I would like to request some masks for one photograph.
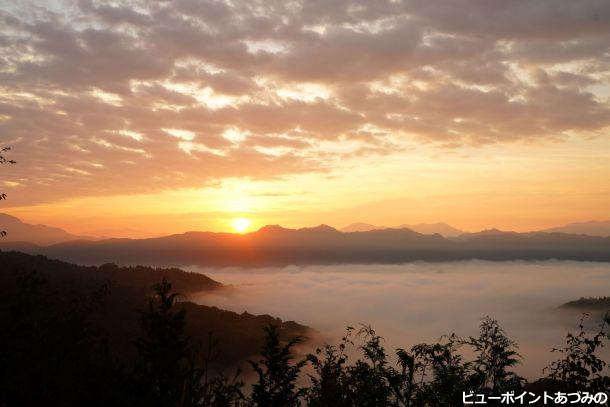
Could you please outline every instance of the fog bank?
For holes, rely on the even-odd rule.
[[[319,331],[325,340],[336,342],[347,325],[370,324],[385,338],[388,351],[398,347],[409,347],[417,343],[437,340],[442,334],[454,332],[461,336],[476,335],[480,319],[487,315],[498,319],[510,337],[517,341],[525,361],[518,371],[529,377],[540,377],[542,368],[558,355],[549,353],[553,347],[562,346],[567,329],[576,330],[578,314],[567,315],[556,310],[559,305],[583,296],[610,296],[610,264],[556,261],[534,262],[501,262],[467,261],[447,263],[412,263],[401,265],[371,265],[317,266],[255,269],[228,268],[224,269],[190,268],[204,273],[221,283],[234,285],[234,289],[211,295],[207,294],[194,297],[195,301],[239,312],[247,311],[256,314],[267,314],[309,325]]]

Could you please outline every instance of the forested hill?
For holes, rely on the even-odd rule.
[[[173,268],[167,269],[144,267],[120,267],[110,264],[99,267],[86,267],[16,252],[0,252],[0,298],[5,306],[2,310],[19,313],[24,310],[10,310],[16,298],[18,280],[35,273],[36,279],[42,280],[43,309],[57,309],[69,312],[75,308],[89,307],[92,300],[96,303],[88,317],[101,337],[108,339],[112,352],[128,364],[134,355],[133,340],[142,334],[139,311],[147,308],[153,286],[165,278],[172,283],[174,292],[185,294],[180,296],[180,306],[186,310],[186,333],[205,348],[209,342],[210,336],[218,345],[216,362],[219,368],[227,368],[243,364],[247,359],[258,352],[263,343],[263,327],[271,325],[279,326],[282,337],[311,336],[311,329],[292,321],[286,322],[268,315],[253,315],[246,312],[238,313],[188,302],[188,294],[223,289],[223,285],[202,274],[192,273]],[[70,341],[69,333],[59,333],[66,341]]]
[[[53,260],[41,255],[29,255],[21,252],[11,251],[0,251],[0,279],[11,278],[14,272],[37,272],[51,284],[75,287],[90,288],[108,282],[138,290],[150,291],[151,287],[165,278],[172,282],[175,290],[183,294],[223,288],[222,284],[200,273],[187,272],[177,268],[157,268],[141,266],[121,267],[111,263],[105,264],[98,267],[92,266],[81,266],[57,260]]]
[[[593,310],[602,311],[606,312],[606,311],[610,310],[610,297],[589,297],[587,298],[583,297],[583,298],[565,303],[559,308],[566,309],[571,309],[583,311],[588,311]]]

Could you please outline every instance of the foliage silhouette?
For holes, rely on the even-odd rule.
[[[390,360],[382,344],[383,340],[370,326],[363,326],[354,336],[364,340],[358,347],[364,357],[348,365],[348,348],[354,346],[353,335],[354,329],[349,327],[339,346],[327,345],[307,357],[314,367],[315,375],[311,376],[312,385],[308,390],[308,406],[451,406],[461,403],[462,392],[466,389],[484,393],[491,393],[500,389],[519,390],[524,381],[508,369],[516,364],[514,343],[507,338],[494,319],[485,318],[481,324],[480,337],[463,340],[455,335],[443,336],[438,343],[430,344],[423,343],[413,346],[410,350],[396,349],[394,365]],[[464,345],[470,346],[476,357],[474,361],[465,362],[458,351]]]
[[[496,394],[510,390],[520,390],[524,380],[513,372],[509,370],[520,363],[520,356],[516,351],[516,343],[505,335],[505,333],[499,326],[498,321],[485,317],[480,326],[480,332],[478,338],[471,337],[464,343],[472,347],[477,356],[472,363],[475,372],[473,379],[480,383],[477,387],[481,390],[486,389],[492,393]]]
[[[212,370],[212,362],[218,353],[215,340],[208,340],[207,349],[187,334],[187,310],[166,279],[155,285],[146,307],[139,311],[142,334],[132,341],[135,351],[135,361],[118,360],[92,321],[114,287],[105,284],[83,296],[50,290],[38,274],[28,272],[17,275],[13,288],[2,287],[0,293],[0,354],[0,405],[10,407],[39,405],[52,406],[148,406],[171,407],[236,406],[268,407],[293,406],[461,406],[462,391],[491,394],[546,389],[598,392],[609,389],[608,365],[597,355],[607,337],[604,325],[592,336],[586,332],[582,320],[577,334],[568,333],[566,347],[556,350],[562,357],[547,368],[548,376],[534,383],[527,383],[512,370],[521,360],[513,340],[508,338],[497,321],[487,317],[481,321],[479,336],[464,339],[454,335],[444,336],[436,343],[422,343],[407,349],[397,349],[393,355],[386,351],[383,339],[369,326],[349,327],[338,345],[327,344],[301,360],[295,354],[295,346],[303,340],[300,336],[286,342],[278,325],[264,327],[265,339],[259,358],[250,362],[256,380],[249,386],[245,385],[239,372],[229,377]],[[306,363],[312,368],[305,374]],[[464,354],[473,354],[469,361]]]
[[[209,378],[209,357],[213,352],[211,347],[207,356],[202,355],[200,351],[184,333],[186,320],[186,309],[177,306],[178,294],[171,291],[172,285],[164,278],[161,283],[154,286],[154,295],[149,302],[148,309],[139,311],[145,334],[134,341],[138,354],[133,379],[136,397],[133,403],[137,405],[167,407],[171,406],[184,407],[230,405],[243,397],[240,390],[241,384],[238,380],[230,381],[223,377]]]
[[[567,391],[588,391],[593,393],[610,390],[610,377],[604,374],[608,363],[598,357],[596,351],[604,346],[603,342],[606,337],[605,321],[596,333],[588,335],[584,327],[584,320],[588,314],[583,314],[578,327],[579,331],[575,334],[569,332],[566,336],[566,347],[551,350],[560,354],[561,358],[553,362],[544,370],[548,372],[548,379]]]
[[[354,342],[351,339],[353,328],[348,327],[346,334],[342,339],[340,345],[336,346],[327,344],[322,348],[316,349],[315,353],[307,355],[307,360],[311,363],[315,373],[309,375],[312,385],[308,390],[306,397],[310,406],[349,406],[350,396],[349,398],[345,374],[346,365],[348,358],[345,352],[348,346],[353,346]]]
[[[462,357],[457,353],[462,341],[454,335],[442,337],[438,343],[432,344],[423,344],[415,345],[411,350],[413,356],[415,375],[418,379],[411,392],[413,400],[405,399],[405,405],[427,405],[452,405],[456,400],[461,399],[461,392],[465,389],[472,389],[472,386],[467,386],[466,376],[471,364],[463,362]]]
[[[8,159],[5,157],[5,153],[9,151],[10,151],[10,147],[5,147],[0,149],[0,165],[3,164],[13,164],[17,163],[13,160]],[[0,200],[5,200],[8,196],[4,193],[0,192]],[[3,237],[7,235],[6,231],[0,229],[0,237]]]
[[[155,296],[149,302],[148,310],[140,310],[141,323],[145,333],[144,337],[137,338],[134,343],[138,353],[136,364],[135,380],[139,396],[144,405],[165,406],[172,405],[173,401],[180,400],[180,405],[187,406],[192,406],[194,401],[201,397],[201,390],[195,385],[201,380],[201,372],[196,369],[189,363],[193,358],[188,339],[184,337],[184,331],[186,311],[182,308],[176,310],[175,303],[178,294],[171,292],[171,284],[165,279],[154,287]]]
[[[249,362],[258,377],[258,381],[252,386],[252,393],[251,400],[253,405],[274,407],[287,406],[299,406],[301,397],[305,394],[305,389],[298,389],[296,383],[302,368],[306,364],[306,360],[301,360],[291,364],[293,358],[292,351],[295,345],[301,342],[302,338],[298,337],[291,340],[285,345],[281,345],[278,327],[273,324],[264,328],[265,334],[265,342],[261,351],[261,360]]]
[[[15,406],[43,405],[47,406],[84,405],[94,406],[121,405],[119,401],[126,398],[120,391],[121,385],[120,370],[107,353],[103,343],[97,336],[90,321],[106,291],[105,286],[85,297],[62,295],[42,291],[45,283],[34,272],[18,275],[14,290],[3,291],[0,300],[0,320],[2,328],[0,332],[0,405]]]

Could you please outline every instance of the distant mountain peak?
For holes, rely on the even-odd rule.
[[[326,224],[322,224],[314,227],[308,227],[296,229],[286,228],[279,225],[266,225],[260,228],[257,232],[266,233],[289,232],[339,232],[334,228]]]
[[[5,242],[25,242],[43,245],[47,245],[85,239],[87,238],[71,234],[62,229],[38,224],[29,224],[22,221],[14,216],[3,213],[0,213],[0,227],[9,234],[1,240]]]
[[[258,231],[264,233],[284,231],[289,230],[279,225],[275,224],[276,225],[266,225],[260,228]]]
[[[448,238],[452,237],[456,237],[463,234],[464,232],[452,226],[442,222],[437,222],[435,223],[429,223],[407,224],[403,224],[398,226],[398,228],[405,228],[423,234],[439,234],[443,236]]]
[[[576,222],[567,224],[563,226],[556,227],[542,230],[541,232],[553,233],[557,233],[580,234],[594,236],[606,237],[610,236],[610,220],[602,221],[594,220],[592,221]]]
[[[314,227],[304,228],[298,229],[302,231],[321,232],[338,232],[338,230],[328,225],[324,224],[320,224],[320,225]]]
[[[491,228],[489,229],[485,229],[475,234],[484,235],[490,235],[509,234],[515,234],[518,232],[510,231],[505,231],[495,228]]]
[[[362,222],[357,222],[349,225],[341,229],[340,230],[340,231],[348,233],[355,232],[365,232],[374,230],[385,229],[385,227],[381,226],[377,226],[370,224]]]
[[[372,224],[361,222],[355,222],[341,229],[342,232],[364,232],[387,229],[407,229],[422,234],[439,234],[445,237],[455,237],[464,233],[464,232],[447,224],[442,222],[430,223],[406,224],[402,224],[394,227],[378,226]]]
[[[457,237],[460,240],[466,240],[476,238],[498,237],[507,236],[516,236],[521,235],[517,232],[511,231],[505,231],[495,228],[491,228],[489,229],[485,229],[481,231],[472,233],[465,233]]]
[[[2,224],[11,223],[16,223],[23,224],[23,222],[18,218],[11,215],[9,215],[5,213],[0,213],[0,221]]]

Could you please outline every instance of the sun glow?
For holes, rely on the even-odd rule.
[[[252,223],[250,219],[244,218],[237,218],[232,221],[232,226],[234,230],[238,233],[244,233],[248,230]]]

